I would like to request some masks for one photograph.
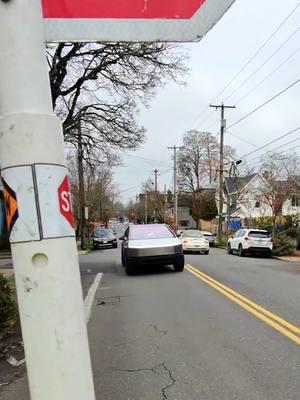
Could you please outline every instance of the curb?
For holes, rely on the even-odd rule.
[[[77,252],[79,253],[78,254],[79,256],[88,254],[90,252],[87,250],[81,250]]]
[[[292,263],[296,262],[300,262],[300,257],[291,257],[287,256],[287,258],[284,258],[284,256],[282,257],[274,256],[271,258],[286,262],[290,262]]]

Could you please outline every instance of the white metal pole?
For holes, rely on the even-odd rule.
[[[175,221],[175,231],[177,231],[178,227],[178,192],[177,173],[177,148],[178,147],[174,146],[174,203]]]
[[[77,250],[74,236],[48,239],[41,240],[12,243],[12,252],[15,274],[31,396],[31,400],[95,400],[86,326],[85,322]],[[45,52],[40,0],[1,0],[0,5],[0,152],[1,169],[3,173],[14,168],[17,174],[23,165],[32,167],[39,163],[53,166],[65,166],[65,161],[61,123],[52,111],[51,99]],[[36,189],[32,186],[27,186],[24,191],[29,193]],[[51,204],[45,204],[47,217],[51,218],[46,208]],[[52,176],[50,172],[48,178],[51,183]],[[17,202],[22,207],[22,198]],[[31,226],[27,227],[30,236]]]

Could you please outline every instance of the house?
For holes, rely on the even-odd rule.
[[[193,205],[198,193],[209,192],[214,196],[216,192],[215,188],[208,187],[210,188],[202,188],[197,192],[195,194],[187,192],[180,192],[178,195],[178,230],[192,229],[196,229],[197,225],[196,221],[193,219],[192,212]],[[216,231],[213,227],[212,220],[207,221],[200,219],[199,222],[199,226],[203,230]],[[174,217],[174,202],[172,201],[169,205],[169,211],[171,216]]]
[[[191,212],[193,204],[193,194],[189,193],[182,192],[178,194],[178,230],[182,230],[194,228],[196,227],[196,224],[192,217],[192,213]],[[174,220],[175,211],[174,208],[174,201],[173,196],[169,196],[166,208],[166,213],[168,218]]]
[[[272,208],[264,199],[263,193],[265,187],[272,187],[268,177],[257,173],[241,177],[226,177],[224,183],[224,211],[229,218],[237,218],[241,220],[249,219],[253,219],[261,217],[272,217]],[[279,214],[285,216],[300,213],[300,177],[293,177],[293,184],[289,186],[291,193],[290,197],[281,204],[280,205],[280,200],[278,201],[280,209]],[[287,183],[287,181],[275,181],[277,188],[275,188],[274,193],[280,193],[280,187],[284,187]]]
[[[190,193],[179,193],[178,198],[178,229],[189,229],[194,228],[196,227],[196,223],[193,218],[191,212],[193,204],[193,195]]]

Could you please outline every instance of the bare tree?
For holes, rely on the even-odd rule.
[[[120,149],[135,149],[144,141],[145,129],[139,125],[136,119],[139,104],[148,105],[151,99],[155,94],[155,90],[167,81],[172,80],[180,84],[182,76],[186,73],[185,61],[187,57],[178,46],[173,44],[153,43],[95,43],[91,44],[81,43],[61,43],[57,45],[49,45],[47,52],[52,93],[53,106],[56,112],[62,118],[64,135],[67,142],[76,143],[78,126],[82,125],[82,140],[87,153],[92,149],[96,148],[100,151]]]
[[[264,157],[261,169],[261,173],[264,179],[263,183],[257,194],[257,200],[269,207],[271,211],[272,215],[273,235],[275,235],[276,223],[278,216],[282,215],[282,210],[284,205],[299,188],[299,182],[297,177],[300,170],[299,158],[294,154],[285,155],[274,153]]]
[[[89,211],[89,221],[104,221],[108,218],[118,202],[118,193],[113,182],[114,170],[118,163],[114,157],[112,158],[107,158],[105,162],[99,163],[95,158],[91,163],[84,162],[84,184],[86,205],[88,205]],[[79,211],[80,203],[79,192],[78,171],[77,158],[74,154],[70,153],[68,157],[68,165],[75,216],[79,221]]]
[[[194,194],[201,188],[203,184],[212,183],[216,180],[217,174],[219,167],[219,154],[220,150],[217,138],[208,132],[203,132],[196,130],[191,130],[186,132],[183,139],[183,148],[179,153],[179,172],[181,185],[183,189]],[[229,161],[233,159],[236,151],[229,146],[225,146],[224,153],[224,164],[229,164]]]
[[[199,191],[196,195],[193,201],[192,211],[191,209],[192,216],[197,225],[197,229],[201,229],[201,219],[203,220],[210,221],[215,218],[218,213],[215,196],[215,191]]]
[[[142,188],[142,193],[140,197],[140,201],[136,205],[136,213],[138,221],[144,221],[146,212],[145,210],[146,206],[145,202],[147,201],[147,222],[164,222],[165,217],[164,212],[165,203],[164,194],[162,194],[158,191],[155,191],[153,182],[149,179],[143,183]]]

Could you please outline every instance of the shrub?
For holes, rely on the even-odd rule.
[[[282,233],[286,234],[289,237],[295,239],[296,239],[298,234],[297,229],[296,227],[291,227],[293,228],[289,228]]]
[[[0,333],[2,333],[12,325],[17,317],[17,303],[16,299],[15,290],[11,280],[0,274]]]
[[[286,235],[284,234],[280,234],[276,236],[275,235],[274,244],[273,255],[278,256],[288,256],[292,254],[295,250],[295,248],[294,241]]]
[[[273,227],[272,224],[272,218],[270,217],[258,217],[260,218],[256,218],[254,223],[253,226],[258,229],[266,230],[270,232],[272,232]]]
[[[226,236],[222,236],[220,239],[219,237],[216,243],[216,247],[227,247],[228,237]]]
[[[300,227],[297,228],[296,243],[296,249],[299,250],[300,250]]]

